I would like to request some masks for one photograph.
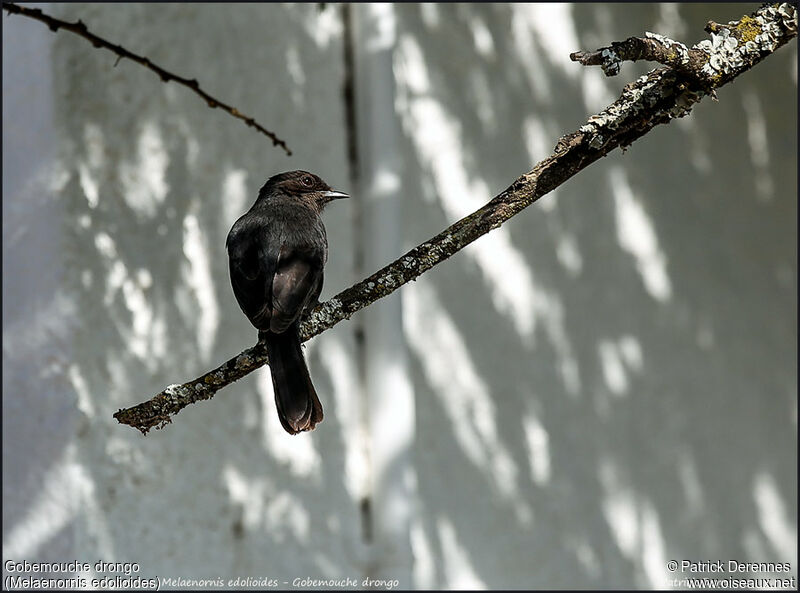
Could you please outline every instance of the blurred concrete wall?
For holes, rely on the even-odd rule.
[[[312,434],[288,437],[278,423],[266,368],[181,413],[170,427],[143,437],[112,419],[113,411],[142,401],[169,384],[190,379],[252,344],[255,334],[235,303],[228,282],[224,237],[268,175],[303,167],[358,197],[325,213],[331,249],[323,298],[339,291],[481,205],[551,151],[557,139],[611,102],[648,65],[626,64],[616,79],[570,63],[567,54],[651,30],[694,43],[708,19],[725,22],[752,8],[744,5],[479,5],[358,5],[351,8],[355,60],[357,176],[347,159],[343,5],[64,4],[41,6],[188,77],[277,132],[296,153],[290,157],[193,94],[76,37],[21,17],[3,18],[3,560],[137,562],[140,576],[195,579],[273,578],[283,587],[299,578],[397,579],[406,588],[555,588],[668,587],[669,559],[789,562],[797,575],[797,196],[796,41],[698,107],[691,117],[654,131],[626,151],[611,154],[517,217],[404,289],[308,343],[306,354],[327,418]]]

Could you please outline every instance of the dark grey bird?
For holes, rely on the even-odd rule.
[[[272,176],[260,190],[257,198],[250,210],[235,222],[228,235],[226,243],[232,288],[239,305],[252,324],[259,330],[259,341],[266,343],[278,413],[282,426],[291,434],[313,429],[323,418],[323,410],[313,385],[302,353],[299,332],[300,319],[316,306],[323,283],[323,270],[328,254],[327,236],[321,217],[322,210],[331,200],[350,197],[332,188],[316,175],[305,171],[291,171]]]

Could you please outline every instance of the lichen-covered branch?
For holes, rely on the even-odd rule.
[[[622,61],[630,61],[647,60],[668,66],[686,75],[691,76],[702,67],[707,60],[706,54],[698,49],[688,49],[685,45],[658,34],[647,32],[645,38],[631,37],[621,42],[614,42],[610,46],[591,52],[580,51],[570,54],[571,61],[577,61],[586,66],[599,65],[607,76],[614,76],[619,73]]]
[[[54,32],[63,29],[76,34],[88,40],[94,47],[107,49],[118,55],[117,62],[123,58],[129,59],[156,73],[164,83],[172,81],[188,88],[205,100],[209,108],[219,108],[270,138],[274,146],[279,146],[289,155],[293,154],[284,141],[277,137],[276,134],[265,128],[253,118],[242,113],[237,108],[227,104],[209,94],[201,88],[197,79],[190,79],[179,76],[152,62],[149,58],[135,54],[118,44],[114,44],[103,38],[89,31],[86,25],[80,20],[72,23],[58,19],[43,13],[41,9],[22,6],[9,2],[3,2],[2,7],[10,14],[15,14],[25,16],[43,22]]]
[[[645,38],[632,37],[591,52],[580,51],[570,54],[571,59],[587,66],[599,65],[607,76],[613,76],[619,73],[622,61],[648,60],[667,66],[697,84],[708,89],[719,87],[758,62],[797,35],[797,8],[791,3],[764,5],[753,14],[723,25],[710,21],[705,29],[712,36],[688,48],[683,44],[658,34],[647,32]]]
[[[754,62],[748,57],[711,85],[694,85],[675,69],[657,69],[627,85],[618,99],[599,114],[593,116],[578,130],[560,138],[551,156],[542,161],[482,207],[365,279],[318,306],[301,326],[302,339],[306,340],[321,333],[379,299],[388,295],[511,218],[588,166],[618,147],[626,147],[656,126],[687,115],[696,103],[721,85],[750,68]],[[189,404],[212,397],[216,391],[265,364],[268,360],[262,347],[256,345],[212,371],[184,384],[171,386],[151,399],[131,408],[119,410],[114,416],[119,422],[130,425],[145,433],[154,426],[161,427],[170,422],[170,417]],[[786,10],[780,8],[766,12],[774,25],[768,25],[771,40],[759,54],[760,60],[795,36],[797,29],[786,25]],[[750,19],[757,23],[762,10]],[[711,51],[722,51],[717,44]]]

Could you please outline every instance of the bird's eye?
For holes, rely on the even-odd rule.
[[[306,175],[302,177],[301,182],[304,186],[309,187],[313,187],[314,183],[314,182],[311,176]]]

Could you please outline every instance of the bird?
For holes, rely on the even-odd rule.
[[[290,434],[313,430],[323,418],[323,409],[312,382],[301,348],[299,333],[300,322],[319,302],[318,298],[323,284],[323,271],[328,255],[327,235],[321,216],[324,207],[333,200],[349,198],[348,194],[333,189],[317,175],[301,170],[275,174],[262,186],[252,207],[233,224],[226,241],[231,283],[235,297],[244,314],[258,331],[259,343],[266,345],[277,410],[282,427]]]

